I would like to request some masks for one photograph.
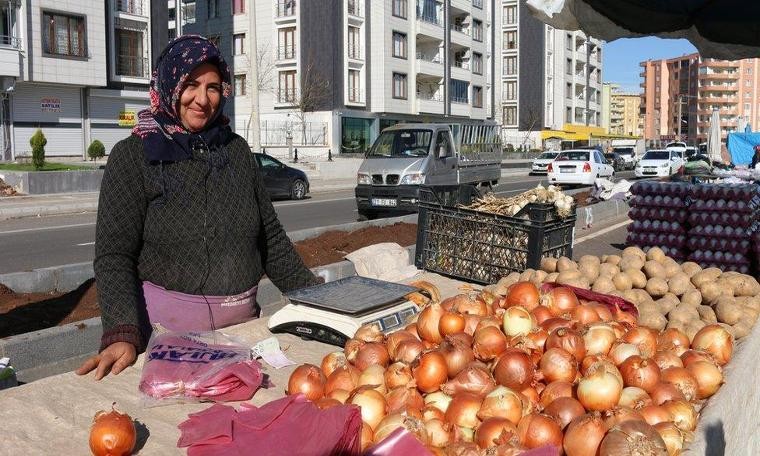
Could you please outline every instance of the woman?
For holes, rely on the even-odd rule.
[[[265,273],[283,292],[320,282],[308,271],[279,223],[246,140],[231,132],[227,119],[221,113],[230,92],[230,72],[217,47],[201,36],[183,36],[171,41],[160,57],[150,85],[151,108],[141,111],[132,135],[116,144],[110,155],[101,186],[96,232],[95,274],[104,330],[99,354],[86,361],[76,373],[83,375],[95,369],[97,381],[110,372],[117,374],[134,362],[149,338],[151,322],[173,330],[209,330],[245,321],[257,315],[255,300],[257,283]]]
[[[750,165],[750,169],[756,169],[760,170],[760,158],[760,145],[756,145],[754,148],[754,154]]]

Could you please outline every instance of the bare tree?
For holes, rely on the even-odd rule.
[[[543,119],[541,114],[538,109],[532,107],[527,109],[525,117],[520,119],[520,126],[524,127],[525,135],[521,143],[521,146],[525,146],[527,143],[531,133],[533,132],[536,127],[540,125]]]
[[[306,138],[306,117],[308,113],[316,111],[323,107],[323,105],[331,96],[331,90],[330,81],[317,71],[311,60],[302,67],[300,81],[300,89],[289,92],[286,95],[295,109],[294,115],[298,120],[300,124],[304,138]]]
[[[255,63],[257,70],[256,86],[260,92],[272,92],[275,86],[274,82],[276,78],[276,67],[269,42],[264,44],[259,46],[256,53],[256,61]]]
[[[276,67],[269,42],[259,45],[253,40],[256,45],[255,60],[251,61],[246,55],[252,77],[246,80],[245,85],[246,91],[250,92],[251,104],[250,111],[246,129],[247,131],[246,136],[252,144],[255,150],[258,150],[260,140],[258,132],[260,129],[258,118],[258,98],[261,93],[271,93],[275,91]]]

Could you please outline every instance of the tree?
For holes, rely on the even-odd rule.
[[[35,170],[40,170],[44,167],[45,161],[45,145],[47,144],[47,140],[41,129],[38,128],[34,134],[30,139],[30,144],[32,148],[32,159]]]
[[[95,139],[89,146],[87,150],[87,153],[91,160],[95,161],[99,158],[105,157],[105,148],[103,144],[100,140]]]
[[[533,107],[529,107],[525,112],[525,117],[521,116],[520,121],[520,129],[525,131],[525,135],[521,143],[521,147],[527,145],[530,135],[543,121],[542,115],[538,109]],[[529,147],[530,150],[534,147]]]
[[[300,78],[300,89],[287,94],[286,95],[289,99],[296,110],[294,114],[299,121],[301,126],[304,139],[306,136],[306,114],[319,110],[323,105],[331,96],[331,92],[330,81],[317,71],[312,61],[310,61],[303,67]]]
[[[259,117],[259,104],[258,102],[260,93],[270,93],[274,92],[275,88],[274,82],[276,78],[276,67],[269,42],[259,46],[255,39],[255,35],[253,33],[252,42],[256,49],[255,58],[248,61],[251,76],[250,80],[246,80],[246,89],[249,93],[251,105],[247,126],[247,132],[246,137],[256,151],[260,145],[259,130],[260,130]]]

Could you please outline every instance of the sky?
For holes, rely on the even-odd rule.
[[[644,37],[640,38],[631,38],[619,39],[605,44],[603,54],[603,81],[619,84],[622,91],[637,93],[642,91],[639,85],[643,81],[639,74],[642,70],[639,63],[649,59],[654,60],[672,58],[697,52],[695,47],[688,41],[684,39],[664,39],[653,37]]]

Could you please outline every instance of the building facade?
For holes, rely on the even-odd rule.
[[[616,84],[605,83],[602,92],[602,126],[609,135],[632,136],[641,136],[643,128],[643,121],[640,110],[641,100],[641,94],[621,92]]]
[[[746,125],[756,131],[760,126],[760,59],[748,59],[736,61],[727,61],[701,58],[698,53],[669,59],[641,62],[643,81],[641,85],[644,90],[641,109],[644,115],[644,134],[646,139],[667,141],[680,138],[692,144],[705,143],[710,125],[710,118],[715,110],[719,113],[721,134],[724,139],[729,132],[741,129]]]
[[[601,126],[602,52],[602,42],[583,33],[556,29],[541,22],[531,15],[524,2],[516,0],[502,0],[501,5],[501,115],[505,142],[523,141],[527,138],[532,138],[532,142],[539,143],[541,130],[567,131],[569,125],[597,127]]]
[[[223,53],[230,58],[235,76],[235,98],[228,114],[234,118],[235,130],[254,145],[258,143],[273,155],[286,156],[298,149],[299,156],[324,156],[328,153],[364,153],[383,128],[399,122],[453,122],[472,119],[495,119],[494,0],[272,0],[252,2],[232,1],[195,2],[195,24],[187,24],[182,31],[204,34],[218,40]]]

